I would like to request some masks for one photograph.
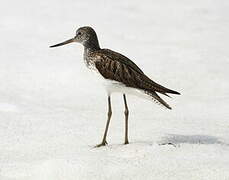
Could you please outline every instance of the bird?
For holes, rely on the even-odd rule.
[[[75,42],[82,44],[84,47],[84,51],[83,58],[85,63],[89,70],[95,72],[99,77],[102,81],[103,86],[104,85],[107,92],[107,98],[108,108],[107,119],[105,129],[102,140],[103,141],[94,147],[99,147],[104,146],[108,144],[106,139],[111,118],[112,114],[111,99],[111,94],[114,92],[118,92],[122,94],[124,103],[125,127],[125,135],[124,144],[129,144],[128,135],[128,130],[129,110],[127,102],[127,98],[126,94],[133,94],[145,98],[149,99],[168,109],[173,109],[157,94],[161,94],[170,97],[168,94],[173,94],[180,95],[180,93],[165,87],[157,83],[148,77],[135,63],[125,56],[117,52],[113,51],[109,49],[104,49],[100,47],[99,42],[97,35],[95,31],[92,27],[88,26],[84,26],[77,29],[74,37],[70,39],[60,43],[50,46],[50,48],[58,47],[64,45]]]

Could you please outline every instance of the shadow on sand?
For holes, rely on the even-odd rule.
[[[185,144],[215,144],[226,145],[228,146],[229,144],[222,141],[218,138],[214,136],[204,135],[183,135],[173,134],[169,134],[161,139],[161,144],[172,144],[176,145]]]

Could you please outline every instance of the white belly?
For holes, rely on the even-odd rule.
[[[127,87],[122,83],[115,81],[107,79],[105,79],[96,69],[92,70],[91,68],[91,72],[93,72],[93,75],[98,77],[96,77],[96,78],[99,84],[103,86],[108,94],[109,95],[111,95],[113,93],[117,93],[128,94],[136,96],[152,101],[152,97],[151,97],[144,93],[144,91],[139,89],[128,87]]]

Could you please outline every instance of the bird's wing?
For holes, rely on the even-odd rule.
[[[102,76],[107,79],[114,80],[120,82],[124,84],[128,87],[131,87],[145,90],[150,91],[155,91],[163,94],[169,96],[165,93],[177,94],[181,94],[177,92],[162,86],[152,80],[143,73],[143,72],[136,64],[126,57],[116,52],[112,51],[108,49],[103,49],[101,50],[96,52],[97,61],[95,63],[96,67]]]
[[[125,56],[121,54],[116,52],[109,49],[101,49],[100,52],[108,58],[110,58],[121,63],[126,65],[129,66],[136,71],[141,74],[145,74],[143,72],[135,63]]]
[[[157,92],[167,95],[166,93],[169,93],[178,94],[178,92],[168,89],[156,83],[149,78],[143,73],[139,67],[130,60],[124,56],[123,56],[118,53],[112,51],[112,53],[105,53],[102,51],[97,51],[95,55],[96,58],[95,65],[96,68],[102,76],[106,79],[117,81],[125,85],[125,86],[140,89],[144,91],[166,107],[170,109],[169,105],[160,98],[156,93]]]

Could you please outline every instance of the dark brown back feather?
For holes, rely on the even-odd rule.
[[[166,107],[170,109],[171,109],[168,104],[159,97],[156,93],[157,92],[169,96],[165,93],[179,94],[178,92],[171,90],[160,85],[156,83],[146,76],[140,68],[128,58],[116,52],[106,49],[100,49],[102,50],[95,51],[94,54],[96,58],[95,64],[96,68],[104,78],[120,82],[124,84],[125,86],[140,89],[150,95]]]

